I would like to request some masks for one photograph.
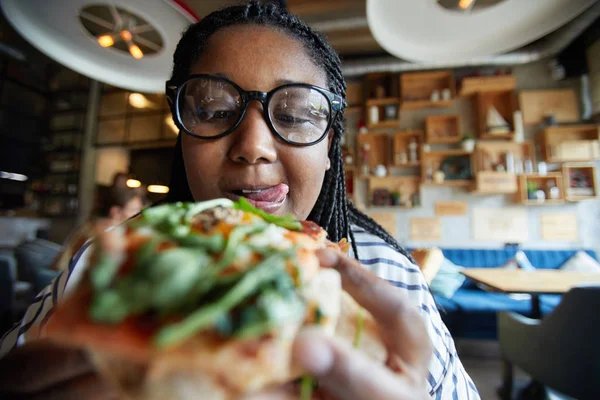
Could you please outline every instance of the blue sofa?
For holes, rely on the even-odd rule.
[[[467,279],[454,295],[450,299],[433,294],[442,317],[454,338],[485,339],[496,339],[496,316],[498,311],[513,311],[526,316],[531,316],[531,299],[518,299],[499,293],[492,293],[482,290],[472,281]],[[518,249],[514,248],[500,249],[442,249],[443,253],[446,258],[455,264],[467,268],[493,268],[502,266],[514,256]],[[536,269],[557,269],[566,261],[578,251],[576,250],[524,250],[526,255]],[[561,299],[561,295],[541,295],[540,300],[541,311],[544,315],[550,312],[557,306]],[[585,251],[596,259],[596,254],[592,251]]]

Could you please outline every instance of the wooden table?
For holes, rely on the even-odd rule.
[[[535,319],[541,317],[541,313],[539,299],[539,295],[544,294],[563,294],[569,291],[572,287],[587,284],[596,284],[600,285],[600,273],[593,273],[571,272],[556,270],[542,270],[528,271],[520,269],[486,268],[466,268],[460,271],[465,276],[474,281],[485,285],[489,291],[494,291],[504,293],[525,293],[531,295],[532,305],[532,315]]]

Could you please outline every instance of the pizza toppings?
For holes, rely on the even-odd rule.
[[[185,203],[167,204],[145,210],[139,218],[127,224],[124,235],[129,244],[117,252],[101,243],[96,265],[90,272],[90,282],[93,294],[88,316],[95,322],[114,325],[133,320],[153,320],[155,328],[152,342],[158,348],[176,345],[203,331],[214,333],[224,338],[253,338],[268,334],[287,323],[303,321],[306,315],[307,306],[301,290],[304,281],[315,274],[299,270],[299,259],[307,255],[296,247],[302,243],[293,231],[310,230],[313,236],[317,235],[317,229],[309,224],[302,224],[291,217],[276,217],[255,208],[242,197],[237,204],[225,199],[199,203]],[[315,318],[311,323],[318,323],[323,318]]]

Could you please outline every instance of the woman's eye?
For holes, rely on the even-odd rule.
[[[198,117],[201,121],[205,121],[209,122],[212,121],[227,120],[235,117],[236,115],[235,111],[227,110],[216,110],[209,108],[199,107],[196,113]]]
[[[283,123],[292,125],[297,125],[307,123],[311,122],[310,121],[306,119],[296,117],[296,116],[288,114],[276,114],[275,117],[277,121]]]

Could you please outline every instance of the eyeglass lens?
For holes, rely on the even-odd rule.
[[[212,137],[220,135],[233,127],[238,121],[243,110],[242,96],[234,86],[224,81],[207,78],[197,78],[187,82],[181,90],[178,106],[183,126],[192,134],[204,137]],[[330,107],[327,98],[319,91],[306,87],[287,86],[274,92],[268,106],[268,117],[277,133],[289,141],[300,144],[309,144],[317,141],[323,136],[329,123]]]

